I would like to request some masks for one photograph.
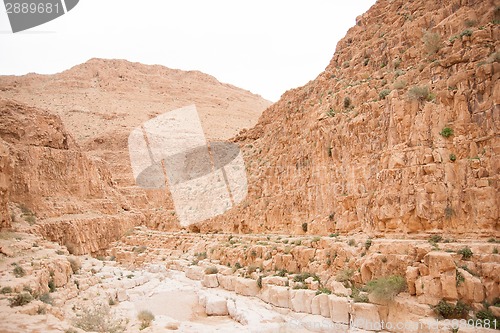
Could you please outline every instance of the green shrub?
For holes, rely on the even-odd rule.
[[[319,288],[316,293],[316,295],[322,294],[326,294],[329,295],[333,292],[330,289],[326,288]]]
[[[213,274],[217,274],[218,272],[218,271],[217,267],[213,266],[209,267],[205,269],[205,274],[209,274],[209,275]]]
[[[308,223],[304,222],[304,224],[303,222],[301,226],[303,231],[303,232],[307,232],[308,230]]]
[[[425,49],[427,52],[429,56],[438,52],[442,45],[441,37],[438,33],[426,32],[423,37],[422,39],[424,44]]]
[[[435,97],[430,91],[428,87],[429,86],[414,86],[409,89],[408,94],[409,98],[414,100],[425,101],[432,101]]]
[[[337,273],[335,280],[342,283],[345,285],[346,285],[351,283],[351,280],[354,274],[354,270],[350,269],[345,269]]]
[[[39,300],[47,304],[51,304],[51,305],[53,304],[53,300],[50,294],[48,293],[44,293],[46,294],[42,294],[39,298]]]
[[[460,37],[468,36],[472,36],[473,32],[473,31],[469,29],[467,29],[463,30],[460,34]]]
[[[405,278],[397,275],[387,277],[383,277],[368,282],[366,286],[367,291],[372,295],[378,299],[385,300],[392,300],[396,295],[405,290],[407,286]]]
[[[359,289],[355,287],[351,287],[352,291],[351,297],[355,303],[369,303],[369,299],[367,294]]]
[[[7,287],[3,287],[0,291],[1,294],[9,294],[13,292],[12,288],[9,286],[5,286]]]
[[[207,254],[206,252],[203,252],[199,253],[195,253],[194,256],[199,260],[203,260],[207,258]]]
[[[311,242],[314,242],[312,243],[316,242],[316,243],[320,241],[321,239],[321,237],[317,236],[313,238]]]
[[[147,310],[143,310],[139,312],[137,316],[138,320],[141,321],[141,325],[140,330],[142,330],[150,326],[152,322],[155,318],[154,314],[151,311]]]
[[[442,300],[434,307],[434,311],[440,316],[445,319],[458,319],[465,318],[469,309],[467,305],[459,301],[455,305]]]
[[[372,243],[372,238],[371,240],[370,238],[366,240],[365,243],[365,249],[367,250],[371,247]]]
[[[284,277],[288,275],[288,274],[287,270],[283,269],[279,271],[275,274],[275,276]]]
[[[444,127],[440,133],[439,134],[444,137],[447,138],[453,135],[454,133],[453,129],[448,127]]]
[[[17,306],[21,306],[25,305],[29,303],[33,300],[33,298],[31,294],[27,292],[22,292],[24,293],[17,294],[14,298],[10,299],[10,306],[13,307]]]
[[[354,239],[349,239],[348,244],[350,246],[355,246],[356,244]]]
[[[13,270],[13,273],[17,278],[24,277],[26,274],[25,270],[20,266],[19,266],[16,264]]]
[[[436,243],[441,242],[443,238],[442,237],[441,235],[432,235],[429,239],[428,241],[431,243]]]
[[[455,154],[450,154],[449,157],[450,161],[454,162],[455,160],[456,162],[456,158],[457,159]]]
[[[83,330],[87,332],[99,332],[114,333],[123,332],[125,328],[124,324],[120,321],[114,318],[111,313],[110,308],[108,305],[97,304],[82,310],[73,321],[74,326]]]
[[[386,98],[386,96],[388,96],[390,94],[391,90],[389,89],[382,89],[384,90],[380,91],[379,95],[379,99],[382,100]]]
[[[242,268],[241,264],[238,262],[236,262],[234,266],[234,268],[238,269]]]
[[[332,233],[328,236],[332,238],[334,237],[338,237],[340,235],[337,233]]]
[[[465,279],[463,275],[460,271],[457,270],[456,273],[456,285],[457,287],[461,285],[465,280]]]
[[[310,277],[313,277],[314,280],[319,282],[320,280],[320,279],[316,274],[312,274],[308,272],[303,272],[305,273],[301,273],[294,276],[293,281],[296,282],[303,282]]]
[[[473,253],[471,249],[467,246],[457,251],[457,253],[462,255],[462,259],[466,260],[472,257]]]
[[[306,284],[302,283],[297,283],[299,284],[295,284],[293,287],[293,289],[308,289],[308,286]]]
[[[247,274],[249,275],[257,271],[258,267],[256,266],[252,266],[254,265],[250,266],[247,269]]]

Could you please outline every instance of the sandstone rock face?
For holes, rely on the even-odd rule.
[[[11,101],[0,99],[0,139],[2,140],[0,158],[0,189],[4,194],[0,202],[3,225],[10,220],[10,215],[6,213],[7,221],[4,217],[6,199],[20,207],[22,212],[22,217],[31,224],[37,222],[35,229],[46,237],[68,247],[74,254],[95,253],[105,250],[109,243],[117,239],[134,226],[144,221],[144,217],[141,213],[128,211],[128,202],[116,189],[112,182],[110,173],[105,163],[100,160],[88,157],[78,146],[64,127],[59,117],[44,111]]]
[[[19,77],[7,76],[0,76],[0,97],[17,100],[39,108],[50,110],[60,116],[64,125],[89,157],[97,158],[108,163],[110,172],[101,180],[115,183],[119,192],[128,199],[126,209],[141,210],[149,227],[167,230],[179,227],[170,194],[163,190],[144,190],[136,186],[130,163],[127,138],[131,130],[148,120],[164,113],[193,104],[197,107],[206,137],[210,140],[225,140],[237,134],[241,129],[253,126],[264,109],[272,104],[259,96],[228,84],[221,83],[211,76],[195,71],[188,72],[171,69],[161,66],[152,66],[120,60],[91,59],[87,62],[55,75],[43,75],[31,74]],[[68,163],[61,160],[59,165],[51,165],[55,173]],[[113,202],[103,202],[103,206],[112,206]],[[36,160],[44,156],[33,155]],[[97,182],[98,177],[94,177],[92,182]],[[58,206],[63,206],[67,203],[63,202]],[[48,159],[45,164],[52,163]]]
[[[200,225],[201,230],[224,230],[230,232],[264,232],[303,233],[301,226],[307,222],[307,233],[350,233],[362,231],[373,235],[430,232],[443,232],[470,237],[499,235],[499,137],[500,89],[498,53],[500,29],[498,24],[493,24],[493,4],[488,1],[467,1],[460,4],[450,0],[431,3],[381,0],[377,2],[367,13],[359,17],[357,23],[338,44],[333,58],[326,70],[305,86],[285,93],[280,100],[264,112],[255,128],[241,133],[236,139],[244,147],[249,176],[249,196],[245,203],[224,216]]]
[[[6,143],[0,139],[0,229],[10,227],[11,221],[11,217],[9,213],[8,205],[9,199],[10,177],[11,173],[12,173],[11,169],[9,152]]]

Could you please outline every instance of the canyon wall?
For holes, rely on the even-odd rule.
[[[51,240],[57,240],[76,254],[96,252],[105,249],[108,243],[119,238],[125,231],[142,222],[144,217],[141,213],[130,211],[128,201],[117,191],[112,182],[110,173],[104,162],[96,158],[90,158],[82,151],[64,127],[59,117],[48,112],[9,100],[0,99],[0,137],[2,141],[0,155],[0,189],[3,195],[0,209],[2,209],[2,225],[8,228],[11,217],[19,211],[18,218],[27,222],[36,230]],[[10,211],[8,202],[13,203]]]
[[[373,235],[393,234],[446,233],[467,236],[498,236],[500,149],[499,131],[500,119],[500,36],[498,4],[493,1],[396,1],[380,0],[365,14],[357,18],[356,24],[338,44],[334,57],[324,72],[305,86],[285,93],[280,100],[264,112],[257,125],[249,131],[242,131],[236,139],[243,146],[249,179],[249,195],[245,202],[228,214],[197,226],[201,231],[313,233],[324,234],[332,232],[350,233],[363,232]]]

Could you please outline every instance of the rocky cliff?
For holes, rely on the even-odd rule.
[[[110,173],[104,162],[96,158],[90,158],[82,151],[65,128],[59,117],[42,110],[8,100],[0,99],[0,134],[2,150],[0,168],[0,183],[3,194],[1,204],[3,226],[8,227],[13,216],[26,221],[42,234],[52,240],[57,240],[76,254],[96,252],[105,248],[109,242],[117,239],[127,230],[143,221],[144,217],[139,213],[129,211],[129,203],[116,189],[112,183]],[[8,207],[8,202],[12,203],[10,211]]]
[[[49,110],[59,115],[64,125],[87,154],[108,163],[110,173],[103,180],[115,183],[119,192],[126,198],[130,209],[139,210],[144,213],[146,223],[151,227],[163,229],[172,229],[178,226],[177,220],[173,214],[173,204],[169,194],[159,190],[144,190],[136,186],[130,164],[127,140],[131,130],[148,120],[162,114],[187,105],[196,105],[206,137],[210,139],[227,139],[237,134],[241,129],[253,126],[262,112],[270,103],[259,96],[231,85],[219,82],[213,77],[197,71],[184,71],[172,69],[157,65],[146,65],[120,60],[91,59],[87,62],[55,75],[30,74],[23,76],[0,76],[0,97],[11,98],[39,108]],[[100,179],[93,177],[93,181]]]
[[[380,0],[365,14],[357,18],[356,24],[338,44],[335,55],[325,71],[305,86],[285,93],[279,101],[264,112],[255,128],[241,133],[236,139],[244,148],[250,182],[248,200],[226,216],[200,225],[201,230],[223,230],[232,232],[341,233],[365,232],[372,235],[391,234],[411,234],[440,232],[478,237],[499,234],[499,193],[500,49],[499,6],[495,1],[398,1]]]

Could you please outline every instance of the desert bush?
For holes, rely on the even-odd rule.
[[[382,89],[384,90],[380,91],[379,95],[379,99],[382,100],[386,98],[386,96],[388,96],[390,94],[391,90],[389,89]]]
[[[320,279],[316,274],[312,274],[308,272],[303,272],[305,273],[296,274],[293,279],[294,282],[303,282],[310,277],[313,277],[314,280],[319,282],[320,280]]]
[[[456,155],[454,154],[450,154],[449,157],[450,161],[454,162],[455,160],[456,162]]]
[[[431,235],[431,236],[428,241],[430,242],[428,243],[436,243],[441,242],[443,238],[442,237],[441,235]]]
[[[395,81],[393,85],[393,89],[399,90],[402,89],[406,87],[406,82],[403,80],[397,80],[399,81]]]
[[[247,269],[247,274],[249,275],[257,271],[258,267],[256,266],[249,266]]]
[[[342,283],[345,285],[346,285],[351,283],[351,280],[354,274],[354,270],[350,269],[345,269],[337,273],[335,280]]]
[[[297,283],[299,284],[295,284],[292,289],[297,289],[295,290],[302,289],[308,289],[308,286],[306,284],[302,283]]]
[[[343,103],[344,109],[348,109],[352,108],[352,99],[351,101],[350,97],[346,96],[343,101]]]
[[[19,266],[16,264],[13,270],[13,273],[17,278],[24,277],[26,274],[25,270],[20,266]]]
[[[1,294],[8,294],[12,293],[13,290],[12,289],[10,286],[5,286],[7,287],[3,287],[0,291]]]
[[[386,277],[382,277],[378,279],[373,280],[367,283],[366,288],[369,293],[378,299],[385,300],[392,300],[396,295],[405,290],[407,285],[404,277],[396,275]]]
[[[320,288],[316,291],[316,295],[322,294],[326,294],[329,295],[333,292],[330,289],[326,288]]]
[[[111,313],[109,306],[98,304],[91,307],[87,307],[82,310],[74,320],[73,323],[74,326],[83,330],[87,332],[97,332],[116,333],[125,331],[125,326],[121,321],[114,318]]]
[[[454,133],[453,129],[448,127],[444,127],[440,133],[439,134],[444,137],[447,138],[453,135]]]
[[[10,299],[10,306],[13,307],[17,306],[21,306],[25,305],[29,303],[33,300],[33,298],[31,294],[27,292],[22,292],[24,293],[17,294],[14,298]]]
[[[138,320],[141,321],[141,325],[140,329],[142,330],[150,326],[152,321],[156,318],[155,317],[154,315],[151,311],[147,310],[143,310],[139,312],[137,316]]]
[[[408,94],[409,98],[414,100],[425,101],[432,101],[435,97],[430,91],[428,87],[429,86],[414,86],[409,89]]]
[[[302,223],[302,227],[301,225],[303,231],[306,232],[307,232],[308,228],[308,224],[306,222]]]
[[[435,312],[440,316],[446,319],[456,319],[465,318],[469,309],[467,305],[459,301],[455,305],[442,300],[438,304],[433,307]]]
[[[473,253],[471,249],[467,246],[457,251],[457,253],[462,255],[462,259],[466,260],[472,257]]]
[[[473,31],[469,29],[467,29],[463,30],[460,34],[460,37],[468,36],[472,36]]]
[[[425,49],[429,55],[431,55],[437,53],[441,47],[442,44],[441,37],[438,33],[426,32],[424,35],[422,39],[424,44]]]
[[[51,304],[53,304],[53,300],[49,293],[46,293],[39,296],[39,300],[43,302],[44,303],[53,305]]]
[[[48,281],[48,285],[50,292],[54,292],[56,291],[56,287],[55,283],[53,279],[51,279]]]
[[[218,272],[218,271],[217,267],[213,266],[209,267],[208,266],[205,270],[205,274],[217,274]]]
[[[288,273],[287,270],[283,269],[279,271],[274,275],[276,276],[283,277],[287,276]]]
[[[371,247],[372,243],[372,239],[370,238],[366,240],[365,243],[365,249],[367,250]]]

